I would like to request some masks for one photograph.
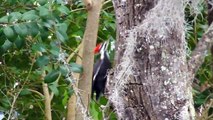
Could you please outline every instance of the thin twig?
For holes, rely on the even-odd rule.
[[[108,0],[104,2],[103,5],[107,4],[111,2],[111,0]]]
[[[82,42],[69,56],[66,61],[68,62],[72,59],[74,55],[79,54],[77,53],[82,46]]]
[[[14,108],[14,106],[19,95],[19,93],[16,93],[18,94],[14,96],[13,100],[9,114],[7,120],[11,120],[12,113]]]
[[[30,91],[37,94],[41,97],[43,98],[45,96],[43,94],[37,91],[32,89],[27,89]]]

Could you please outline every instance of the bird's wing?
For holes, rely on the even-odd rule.
[[[95,79],[98,74],[102,64],[103,64],[103,61],[99,60],[100,61],[96,61],[98,62],[96,63],[94,68],[96,68],[93,70],[97,72],[93,74],[93,80],[95,80]]]

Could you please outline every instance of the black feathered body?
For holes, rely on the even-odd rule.
[[[106,50],[104,53],[104,58],[102,59],[100,59],[95,63],[93,73],[93,79],[92,94],[92,98],[95,92],[96,94],[96,101],[100,96],[100,95],[104,93],[106,83],[107,79],[107,73],[108,71],[111,67],[111,63],[108,56],[107,55]]]

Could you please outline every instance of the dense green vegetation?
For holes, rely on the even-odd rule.
[[[82,0],[72,0],[72,3],[65,3],[64,0],[0,0],[0,84],[0,111],[5,113],[7,118],[11,111],[14,116],[17,111],[19,119],[25,118],[31,120],[35,119],[37,120],[44,119],[44,99],[42,87],[42,77],[44,77],[44,82],[47,83],[50,90],[54,95],[51,106],[52,110],[53,119],[57,120],[62,119],[66,116],[67,111],[66,107],[69,96],[71,96],[73,92],[72,88],[69,87],[70,80],[67,80],[67,76],[68,72],[67,67],[63,61],[71,55],[81,42],[85,28],[87,13],[81,1]],[[212,56],[208,53],[206,56],[205,62],[197,73],[195,82],[194,99],[196,109],[207,104],[212,97],[213,89],[212,82],[213,78],[212,67]],[[193,50],[197,42],[208,26],[206,21],[207,9],[204,3],[199,8],[200,14],[191,14],[190,9],[186,9],[187,31],[186,35],[189,48],[188,53]],[[109,40],[112,44],[115,40],[115,17],[112,4],[109,0],[103,6],[101,14],[98,36],[98,42]],[[91,115],[96,119],[102,119],[101,108],[99,107],[103,104],[106,104],[107,100],[103,97],[97,102],[91,101]],[[75,61],[77,54],[69,61],[69,69],[73,72],[82,72],[81,66],[75,63]],[[109,49],[112,62],[113,60],[114,53],[110,45]],[[209,110],[209,115],[213,111],[213,107],[204,110]],[[112,119],[115,119],[114,114],[110,114]],[[46,75],[43,76],[44,71],[46,71]],[[72,83],[75,80],[71,80]]]

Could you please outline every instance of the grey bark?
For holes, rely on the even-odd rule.
[[[186,46],[184,31],[184,3],[180,0],[113,0],[113,2],[116,14],[117,28],[117,34],[116,59],[115,57],[116,65],[113,74],[109,76],[108,84],[109,92],[109,98],[115,108],[119,119],[126,120],[193,120],[195,115],[193,105],[191,86],[192,73],[189,69],[186,57]]]

